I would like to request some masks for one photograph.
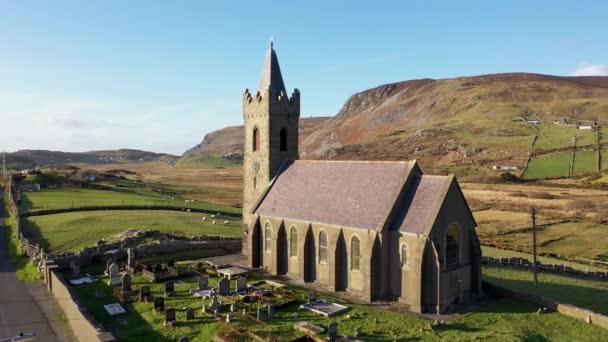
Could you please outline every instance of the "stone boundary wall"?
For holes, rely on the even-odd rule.
[[[512,298],[536,304],[570,317],[582,320],[588,323],[596,325],[608,330],[608,316],[586,309],[567,304],[563,304],[548,298],[540,296],[508,289],[491,283],[486,281],[482,281],[483,290],[496,296]]]
[[[69,285],[67,285],[62,276],[55,270],[51,268],[45,268],[45,278],[47,281],[47,288],[54,296],[61,307],[75,336],[79,341],[105,342],[115,341],[114,336],[109,332],[105,332],[102,328],[78,302]]]
[[[190,208],[171,206],[149,205],[117,205],[113,206],[85,206],[70,208],[53,209],[24,212],[19,215],[22,217],[37,216],[54,214],[72,212],[106,210],[165,210],[204,213],[212,215],[219,215],[238,219],[242,219],[242,215],[218,210],[214,210],[197,208]]]
[[[608,280],[608,271],[583,271],[574,269],[574,268],[558,264],[544,264],[537,261],[537,268],[539,272],[547,273],[551,273],[581,278],[603,280]],[[529,259],[515,257],[507,258],[495,258],[482,256],[482,264],[487,265],[508,266],[530,271],[533,271],[533,264]]]

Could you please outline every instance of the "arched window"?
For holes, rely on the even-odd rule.
[[[352,238],[351,243],[350,256],[351,254],[351,270],[359,270],[360,268],[360,242],[359,240],[356,236]]]
[[[293,257],[297,257],[298,253],[297,247],[298,245],[298,234],[296,226],[292,226],[290,230],[290,256]]]
[[[405,267],[407,264],[407,247],[404,243],[401,247],[401,267]]]
[[[448,228],[446,233],[445,244],[445,253],[446,267],[449,267],[457,265],[460,263],[460,227],[456,224],[451,224]]]
[[[280,131],[280,151],[287,151],[287,132],[285,128],[282,128]]]
[[[327,263],[327,237],[325,232],[321,232],[319,236],[319,263]]]
[[[267,222],[265,226],[264,236],[265,238],[265,243],[264,250],[267,251],[271,251],[272,235],[272,229],[270,225],[271,224]]]
[[[253,148],[253,152],[257,151],[259,147],[259,131],[257,127],[255,127],[253,131],[253,145],[252,143]]]

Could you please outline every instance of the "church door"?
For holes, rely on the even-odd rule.
[[[261,267],[263,264],[262,236],[261,231],[261,227],[259,221],[255,223],[253,228],[251,240],[251,244],[252,266],[254,268]]]
[[[304,282],[314,282],[316,279],[316,257],[315,259],[316,252],[315,243],[312,230],[313,229],[309,228],[306,235],[304,249]]]
[[[278,231],[277,240],[277,252],[276,256],[277,260],[277,266],[276,275],[283,275],[287,273],[288,265],[287,243],[287,239],[284,225],[282,223]]]
[[[336,245],[335,260],[335,291],[345,291],[348,286],[348,267],[346,246],[344,236],[342,232],[340,232]]]
[[[378,238],[376,238],[373,245],[370,266],[370,294],[372,300],[382,300],[381,287],[383,274],[381,268],[381,248],[380,243]]]

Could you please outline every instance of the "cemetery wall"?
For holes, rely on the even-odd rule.
[[[528,293],[515,291],[496,285],[486,281],[483,281],[483,287],[485,291],[497,296],[513,298],[519,300],[529,302],[543,306],[549,309],[570,317],[583,320],[588,323],[597,325],[606,329],[608,329],[608,316],[586,309],[567,304],[563,304],[548,298]]]
[[[102,330],[100,325],[96,323],[84,308],[80,306],[70,288],[65,282],[60,274],[54,270],[48,270],[47,286],[54,295],[66,316],[70,326],[76,337],[79,341],[94,341],[105,342],[116,341],[110,332],[106,332]]]

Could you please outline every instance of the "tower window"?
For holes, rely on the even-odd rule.
[[[287,132],[285,128],[282,128],[280,132],[280,151],[287,151]]]
[[[257,127],[253,129],[253,152],[257,151],[259,147],[259,131]]]

